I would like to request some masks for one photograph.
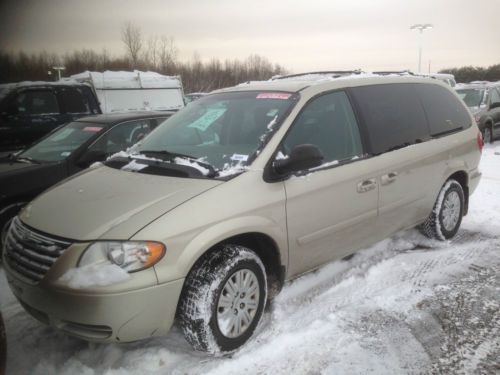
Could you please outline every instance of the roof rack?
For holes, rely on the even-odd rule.
[[[402,75],[415,75],[415,73],[414,73],[409,70],[404,70],[400,71],[376,71],[372,72],[373,74],[380,75],[389,75],[393,74]]]
[[[330,75],[334,78],[335,78],[347,75],[355,74],[359,74],[363,73],[363,71],[359,69],[355,70],[339,71],[322,71],[306,72],[302,73],[294,74],[279,76],[272,77],[271,80],[276,80],[292,78],[303,76],[312,75]]]

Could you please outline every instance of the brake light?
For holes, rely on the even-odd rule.
[[[481,132],[478,132],[477,137],[477,142],[479,150],[482,152],[482,151],[484,144]]]

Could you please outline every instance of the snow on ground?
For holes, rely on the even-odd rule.
[[[72,338],[39,323],[25,313],[8,290],[4,274],[0,268],[0,306],[6,325],[8,344],[8,374],[165,374],[358,374],[474,373],[493,374],[500,371],[500,145],[488,146],[484,150],[481,165],[483,180],[471,199],[469,215],[464,218],[462,229],[453,241],[440,242],[427,239],[414,230],[400,233],[358,253],[349,260],[337,261],[287,284],[268,309],[253,339],[238,352],[229,357],[207,357],[192,350],[183,338],[178,326],[167,336],[128,344],[91,344]]]

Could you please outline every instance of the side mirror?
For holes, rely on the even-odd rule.
[[[104,161],[106,159],[107,155],[105,152],[97,150],[92,150],[86,152],[77,160],[76,165],[82,168],[86,168],[90,166],[92,164],[96,162]]]
[[[500,102],[495,102],[490,104],[490,109],[499,108],[500,106]]]
[[[288,158],[284,159],[274,160],[273,167],[276,173],[280,175],[286,175],[292,172],[313,168],[321,165],[323,161],[324,157],[321,151],[317,146],[310,144],[303,144],[294,146]]]

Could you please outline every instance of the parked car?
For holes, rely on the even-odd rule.
[[[165,119],[170,116],[171,112],[131,112],[118,114],[100,115],[81,118],[66,125],[54,131],[37,143],[22,152],[0,160],[0,223],[1,237],[0,250],[2,249],[10,223],[24,205],[46,189],[60,181],[88,167],[94,162],[103,161],[114,153],[127,149],[139,141]]]
[[[266,303],[279,291],[284,282],[405,229],[419,226],[426,235],[442,240],[454,237],[468,208],[469,196],[478,184],[482,137],[465,105],[448,85],[427,78],[306,74],[267,82],[254,82],[218,91],[194,102],[156,128],[133,152],[115,156],[98,168],[90,169],[40,195],[15,218],[8,233],[4,254],[5,272],[14,294],[33,316],[67,333],[90,341],[123,342],[166,334],[177,317],[188,341],[197,349],[211,353],[235,351],[251,337],[262,316]]]
[[[487,143],[493,143],[495,138],[500,137],[500,82],[489,82],[477,81],[469,84],[461,84],[455,88],[457,93],[470,109],[482,133],[484,142]]]
[[[80,117],[101,113],[97,99],[89,86],[75,82],[62,83],[58,82],[20,82],[22,83],[0,85],[0,156],[4,156],[13,151],[21,149],[31,144],[62,124],[72,121]]]
[[[127,72],[119,71],[91,72],[87,71],[56,82],[25,82],[0,85],[0,157],[28,146],[59,126],[81,117],[93,114],[151,110],[176,111],[184,106],[182,82],[178,76],[166,76],[153,72],[143,72],[139,71]]]

